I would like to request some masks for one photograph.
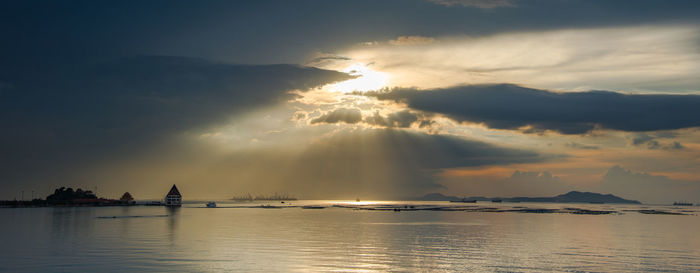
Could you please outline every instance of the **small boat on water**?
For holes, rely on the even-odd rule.
[[[676,206],[693,206],[693,204],[688,202],[674,202],[673,205]]]
[[[218,205],[214,202],[208,202],[206,205],[206,207],[211,208],[216,208],[217,206]]]

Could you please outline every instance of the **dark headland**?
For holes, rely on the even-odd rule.
[[[570,191],[570,192],[552,197],[514,197],[510,198],[492,197],[474,197],[462,198],[454,196],[448,196],[438,193],[430,193],[418,198],[418,200],[425,201],[463,201],[467,200],[486,201],[501,200],[505,202],[530,202],[553,203],[607,203],[630,204],[642,204],[638,201],[625,199],[611,194],[604,194],[589,192]]]
[[[28,200],[0,200],[0,207],[52,207],[56,206],[61,207],[90,206],[130,206],[136,204],[133,197],[129,192],[125,192],[120,199],[112,199],[99,197],[92,191],[79,188],[76,190],[70,187],[62,187],[54,190],[54,193],[47,196],[46,199],[35,198],[30,201]]]

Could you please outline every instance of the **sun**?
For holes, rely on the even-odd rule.
[[[330,87],[330,91],[341,92],[366,91],[377,90],[386,86],[389,76],[385,73],[379,72],[372,69],[363,64],[353,64],[342,71],[356,77],[352,79],[337,83]]]

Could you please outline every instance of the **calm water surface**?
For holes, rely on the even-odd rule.
[[[641,207],[633,205],[575,205],[582,208],[600,208],[613,209],[624,213],[609,215],[541,214],[504,212],[424,211],[373,211],[331,207],[318,210],[295,208],[274,209],[252,208],[203,208],[204,204],[189,204],[179,209],[167,209],[163,207],[43,208],[0,209],[0,272],[287,272],[304,271],[375,272],[397,271],[402,272],[541,272],[545,271],[568,272],[700,272],[700,219],[697,215],[699,207],[681,208],[694,215],[651,215],[623,211]],[[500,204],[478,203],[477,206],[522,206],[544,208],[571,206],[558,204]],[[332,204],[319,201],[298,201],[299,204]]]

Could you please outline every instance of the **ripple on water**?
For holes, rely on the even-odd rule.
[[[344,272],[429,271],[478,271],[531,272],[553,271],[586,272],[695,272],[700,271],[700,239],[693,227],[700,226],[700,216],[654,215],[634,213],[607,215],[579,215],[564,213],[494,213],[494,211],[513,209],[506,204],[478,210],[446,211],[441,204],[417,204],[415,208],[431,208],[397,213],[383,210],[356,210],[333,207],[321,210],[306,210],[299,208],[268,210],[257,208],[215,209],[197,209],[184,207],[174,212],[158,207],[53,209],[0,209],[0,218],[13,219],[13,223],[0,226],[3,242],[0,248],[0,272],[73,272],[77,271],[128,272],[162,272],[166,271],[207,272],[237,271],[243,272],[336,271]],[[633,206],[588,206],[582,204],[576,208],[619,211],[641,209]],[[571,208],[539,204],[527,206],[545,211],[559,211]],[[377,208],[390,209],[398,205],[392,203]],[[651,210],[665,209],[649,206]]]

